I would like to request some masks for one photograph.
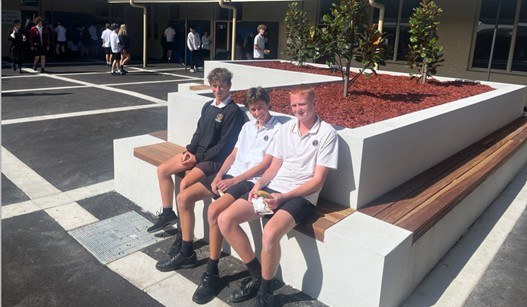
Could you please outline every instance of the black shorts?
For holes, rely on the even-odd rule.
[[[283,210],[289,213],[294,219],[296,224],[298,224],[313,214],[315,206],[306,199],[302,197],[298,197],[289,200],[280,205],[275,211],[275,214],[279,210]],[[281,193],[274,190],[265,187],[261,189],[269,193]],[[248,193],[247,193],[241,197],[243,198],[248,199]],[[267,215],[263,217],[272,218],[273,215]]]
[[[119,52],[117,53],[112,53],[113,55],[112,59],[114,60],[118,60],[117,61],[121,59],[121,53]]]
[[[34,46],[33,49],[33,55],[36,56],[45,56],[47,53],[47,48],[43,46]]]
[[[103,47],[105,52],[105,54],[109,55],[112,54],[113,54],[111,47]]]
[[[222,165],[222,163],[215,161],[204,161],[199,163],[194,167],[196,167],[202,171],[205,175],[205,177],[214,176],[217,174],[220,169]]]
[[[223,193],[232,195],[235,199],[237,199],[251,191],[251,190],[254,185],[255,184],[249,181],[243,181],[227,189],[227,190]],[[216,175],[213,175],[205,177],[199,182],[201,183],[210,191],[212,192],[212,189],[211,184],[213,181]],[[234,177],[232,176],[227,174],[222,176],[222,179],[229,179]]]

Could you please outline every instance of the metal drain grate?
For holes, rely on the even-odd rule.
[[[106,264],[160,241],[166,238],[156,238],[153,234],[149,234],[146,230],[152,223],[134,211],[132,211],[111,218],[78,228],[68,232],[73,237],[99,260],[102,264]]]

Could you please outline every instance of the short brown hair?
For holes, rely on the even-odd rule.
[[[261,29],[266,30],[267,28],[265,24],[260,24],[259,26],[258,24],[257,30],[259,31]]]
[[[268,105],[270,105],[270,97],[266,91],[265,89],[260,86],[258,87],[253,87],[247,90],[245,95],[244,104],[246,108],[249,108],[249,105],[256,103],[258,101],[263,101]]]
[[[301,84],[297,86],[293,88],[292,88],[289,94],[292,95],[300,95],[304,96],[309,100],[313,102],[315,101],[315,92],[313,87],[309,85],[305,84]]]
[[[214,69],[208,74],[207,79],[210,85],[211,84],[218,81],[220,81],[219,82],[228,84],[230,87],[232,84],[232,79],[233,75],[230,71],[225,68],[224,68],[219,67]]]

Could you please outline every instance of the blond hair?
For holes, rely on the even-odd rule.
[[[315,98],[315,92],[313,87],[309,85],[305,84],[301,84],[297,86],[296,86],[289,92],[290,96],[295,95],[299,95],[303,96],[307,99],[312,102],[314,102]]]

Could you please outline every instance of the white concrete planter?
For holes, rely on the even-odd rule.
[[[496,89],[485,93],[354,129],[336,127],[341,138],[338,170],[330,172],[321,196],[343,205],[358,209],[395,187],[505,125],[522,115],[526,92],[525,86],[488,82],[481,82]],[[253,86],[272,87],[292,85],[302,83],[338,82],[341,78],[271,69],[218,61],[206,61],[205,74],[209,73],[214,67],[225,67],[233,73],[233,90],[242,90]],[[202,104],[211,98],[195,94],[211,92],[207,90],[199,92],[182,92],[169,94],[168,128],[170,141],[185,145],[189,141]],[[438,78],[443,81],[454,80],[446,78]],[[180,127],[190,127],[183,131]],[[397,75],[406,75],[399,73],[390,73]]]

